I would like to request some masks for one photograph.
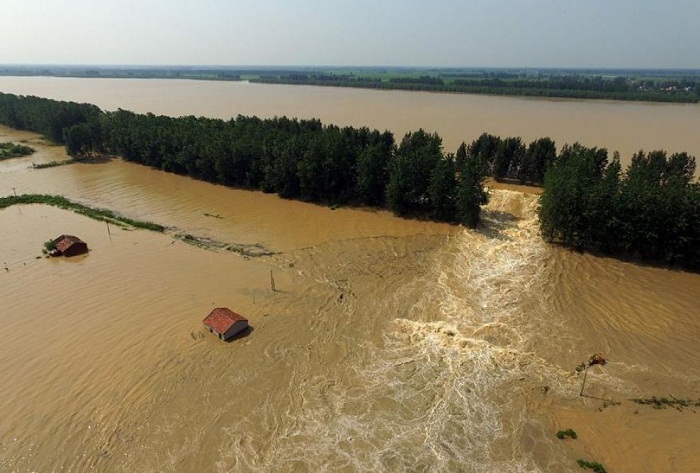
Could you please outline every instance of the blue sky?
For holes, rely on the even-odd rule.
[[[0,29],[0,64],[131,64],[258,65],[366,65],[417,66],[700,68],[700,0],[436,0],[432,1],[392,0],[187,0],[2,0],[3,25]]]

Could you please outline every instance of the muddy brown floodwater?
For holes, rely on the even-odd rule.
[[[39,151],[33,156],[0,162],[0,193],[50,193],[168,226],[166,234],[117,228],[44,205],[15,206],[0,211],[0,471],[47,472],[430,471],[507,472],[581,471],[575,460],[599,461],[610,471],[692,472],[700,470],[698,407],[659,410],[629,401],[653,396],[700,400],[700,357],[695,344],[700,335],[700,275],[572,253],[544,244],[537,232],[537,195],[514,190],[494,189],[479,230],[398,219],[385,212],[327,208],[209,184],[116,160],[100,164],[76,164],[41,170],[31,169],[31,163],[67,159],[61,148],[42,145],[36,135],[0,127],[0,141],[28,140]],[[254,330],[228,344],[204,331],[200,321],[215,306],[228,306],[247,315]],[[39,259],[43,242],[62,233],[74,233],[89,242],[90,254],[69,259]],[[255,257],[193,247],[173,238],[179,232],[234,244],[257,245],[275,254]],[[174,98],[178,82],[128,82],[122,86],[157,103],[169,102],[153,86],[160,84]],[[574,367],[598,351],[610,362],[590,369],[584,398]],[[558,440],[554,433],[570,427],[578,433],[578,440]],[[103,90],[105,101],[119,99],[119,92]],[[98,85],[76,80],[83,92]],[[190,113],[206,113],[194,101]],[[122,107],[134,109],[124,92]],[[183,81],[184,89],[205,85]],[[278,290],[270,291],[270,270]],[[210,94],[221,93],[216,82]]]
[[[323,87],[183,80],[133,79],[90,79],[35,77],[0,77],[0,92],[92,103],[106,110],[126,109],[141,113],[149,112],[173,116],[198,115],[228,119],[241,114],[263,117],[286,116],[304,118],[319,118],[326,124],[365,126],[394,132],[397,142],[407,132],[420,128],[441,134],[446,151],[455,151],[462,141],[470,142],[484,132],[505,136],[520,136],[527,142],[545,136],[553,138],[559,147],[566,143],[580,142],[585,145],[603,147],[620,152],[622,163],[627,164],[636,151],[662,149],[672,153],[685,151],[700,158],[700,104],[679,104],[589,100],[525,98]]]

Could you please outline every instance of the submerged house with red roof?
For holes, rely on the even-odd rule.
[[[88,253],[88,245],[76,236],[64,234],[53,240],[56,255],[62,255],[68,257]]]
[[[215,308],[203,321],[204,326],[211,332],[216,334],[222,340],[228,340],[237,334],[248,328],[248,320],[240,314],[234,312],[227,308]]]

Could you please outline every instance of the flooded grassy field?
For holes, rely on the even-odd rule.
[[[41,204],[0,209],[0,463],[1,471],[215,472],[252,471],[581,471],[575,460],[599,461],[610,471],[694,472],[700,469],[698,407],[657,409],[629,401],[652,396],[700,399],[700,356],[695,348],[700,332],[700,276],[564,251],[544,244],[537,231],[537,196],[517,190],[495,189],[478,231],[440,224],[399,219],[385,212],[356,209],[337,210],[204,183],[114,159],[100,164],[78,164],[39,170],[30,164],[67,158],[61,148],[42,145],[35,135],[1,128],[0,141],[27,141],[39,151],[33,156],[0,162],[0,193],[49,193],[168,226],[166,234],[117,228]],[[217,306],[227,306],[248,316],[253,330],[230,343],[223,343],[202,328],[201,319]],[[180,232],[236,244],[259,244],[274,254],[254,258],[194,247],[174,238]],[[69,259],[40,259],[43,242],[62,233],[76,234],[89,243],[90,254]],[[573,368],[597,351],[607,356],[607,366],[590,368],[584,397],[579,396],[582,378]],[[578,440],[558,440],[554,433],[570,427],[578,433]],[[274,275],[277,291],[270,290],[270,270]]]

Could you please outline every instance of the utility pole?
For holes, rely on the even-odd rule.
[[[602,355],[598,354],[592,355],[588,361],[583,363],[576,368],[577,372],[584,371],[584,376],[580,392],[580,396],[584,396],[584,390],[587,377],[587,372],[590,367],[595,365],[599,365],[603,366],[608,362]]]

